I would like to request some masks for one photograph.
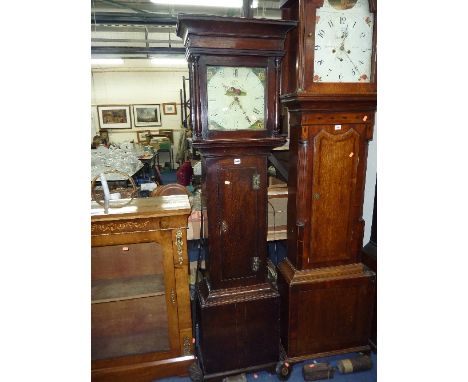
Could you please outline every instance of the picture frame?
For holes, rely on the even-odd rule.
[[[137,105],[133,105],[133,114],[134,126],[137,128],[142,128],[162,126],[161,115],[161,111],[160,104],[141,104]]]
[[[177,105],[174,101],[174,103],[163,103],[163,111],[165,115],[176,115],[177,113]]]
[[[130,105],[98,105],[97,108],[99,123],[99,129],[131,129]]]
[[[156,131],[146,130],[141,130],[143,131],[138,131],[136,132],[137,136],[137,143],[145,144],[147,140],[146,137],[147,134],[156,134],[158,133],[156,129]]]

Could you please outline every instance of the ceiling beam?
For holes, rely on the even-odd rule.
[[[175,33],[175,26],[167,26],[145,25],[147,26],[141,25],[131,25],[127,26],[123,25],[91,25],[91,32],[113,32],[117,33],[126,32],[133,32],[144,33],[144,28],[147,27],[150,33]]]
[[[97,43],[113,43],[117,42],[122,43],[120,42],[131,43],[152,43],[163,44],[179,45],[183,45],[183,41],[181,40],[171,40],[143,39],[131,39],[109,38],[92,38],[91,41]]]
[[[151,12],[144,10],[136,8],[131,7],[127,5],[122,4],[116,1],[110,0],[100,0],[101,2],[115,6],[119,8],[121,8],[134,11],[141,14],[142,13],[151,13]]]
[[[166,25],[175,26],[177,22],[177,17],[158,17],[151,14],[136,14],[130,13],[108,12],[97,12],[91,15],[91,25],[96,24],[97,25],[101,24],[114,25],[118,24],[125,25]]]
[[[156,47],[137,47],[113,46],[94,46],[90,48],[93,55],[104,54],[171,54],[184,55],[186,51],[185,48],[178,48]]]

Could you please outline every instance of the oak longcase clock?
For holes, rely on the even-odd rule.
[[[202,163],[202,202],[206,209],[208,240],[208,253],[206,261],[206,276],[196,285],[196,347],[200,370],[206,380],[274,365],[279,359],[279,292],[268,280],[266,259],[267,215],[267,157],[272,148],[285,142],[279,135],[279,98],[281,62],[284,55],[284,42],[287,31],[297,25],[295,21],[253,19],[186,15],[179,15],[177,33],[184,40],[189,64],[193,134],[193,145],[200,151]]]
[[[361,263],[360,258],[365,223],[362,218],[368,144],[373,136],[377,94],[376,45],[377,8],[375,0],[287,0],[282,3],[282,15],[284,19],[298,21],[299,27],[289,33],[286,42],[288,54],[283,61],[281,100],[283,108],[288,110],[290,138],[288,193],[288,248],[287,259],[279,265],[278,281],[283,307],[281,340],[288,357],[299,360],[324,355],[369,350],[368,341],[371,327],[373,297],[375,293],[375,274]]]

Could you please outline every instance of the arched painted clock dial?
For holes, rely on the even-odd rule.
[[[374,16],[369,10],[367,0],[325,0],[323,7],[318,9],[316,15],[315,37],[314,70],[313,82],[352,82],[367,83],[371,81],[372,56],[372,49],[374,22]]]

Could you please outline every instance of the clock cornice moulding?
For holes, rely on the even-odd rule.
[[[183,39],[188,56],[204,54],[221,55],[283,56],[284,52],[284,40],[288,31],[297,26],[297,21],[286,20],[255,19],[236,17],[222,17],[202,15],[179,14],[177,23],[176,34]],[[205,25],[208,20],[210,24],[209,30]]]

